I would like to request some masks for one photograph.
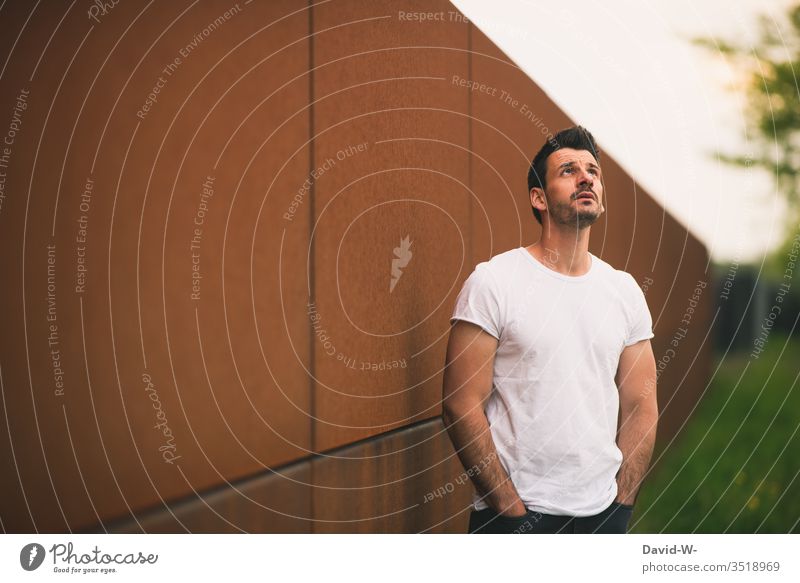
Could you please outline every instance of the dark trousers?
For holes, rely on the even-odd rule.
[[[614,534],[623,534],[627,532],[628,524],[632,515],[633,507],[612,502],[610,506],[598,514],[586,517],[579,517],[555,515],[550,515],[528,510],[526,514],[519,517],[507,517],[499,514],[490,508],[472,512],[470,516],[469,534],[587,534],[591,533]]]

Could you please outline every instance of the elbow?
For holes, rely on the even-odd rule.
[[[482,401],[478,400],[461,398],[457,400],[452,396],[442,402],[442,412],[441,417],[446,428],[464,419],[472,417],[476,415],[484,415],[483,406]]]
[[[655,393],[651,397],[647,399],[641,404],[641,408],[644,414],[654,419],[654,423],[658,421],[659,415],[659,411],[658,402]]]
[[[448,413],[443,406],[443,408],[442,412],[440,416],[444,427],[449,428],[452,424],[451,418]]]
[[[656,433],[659,417],[659,412],[657,403],[653,402],[649,402],[642,405],[638,412],[640,422],[646,426],[650,432]]]
[[[451,426],[458,417],[458,414],[454,410],[454,406],[451,399],[443,401],[441,417],[443,423],[446,428]]]
[[[659,411],[656,399],[642,399],[634,401],[621,403],[620,412],[623,419],[628,418],[635,418],[641,420],[646,420],[651,421],[653,425],[656,425],[659,418]]]

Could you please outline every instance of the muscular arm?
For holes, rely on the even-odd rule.
[[[642,482],[647,472],[654,447],[658,417],[658,409],[656,396],[656,364],[651,345],[649,340],[643,340],[624,349],[621,355],[616,380],[619,389],[620,413],[617,444],[623,455],[623,460],[617,476],[618,491],[616,501],[628,505],[633,505]]]
[[[484,410],[485,403],[491,392],[494,358],[498,343],[496,339],[477,326],[463,321],[457,321],[451,329],[444,372],[443,395],[443,421],[457,453],[480,495],[484,497],[485,502],[496,511],[507,516],[520,516],[526,513],[526,509],[506,471],[500,463]]]

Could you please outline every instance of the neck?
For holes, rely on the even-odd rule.
[[[570,276],[578,276],[583,275],[589,271],[591,264],[588,250],[590,226],[576,231],[575,226],[566,226],[558,228],[546,220],[539,241],[527,247],[528,251],[532,253],[537,259],[549,268],[559,273]]]

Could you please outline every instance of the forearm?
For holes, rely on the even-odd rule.
[[[478,492],[489,506],[499,513],[514,516],[523,515],[526,509],[507,473],[498,459],[497,450],[492,437],[487,419],[480,407],[477,406],[462,414],[445,410],[442,417],[450,438],[463,465]]]
[[[637,408],[621,418],[621,423],[617,438],[617,444],[623,455],[623,460],[617,475],[617,484],[618,488],[617,501],[623,504],[633,505],[639,490],[648,470],[655,442],[658,417],[657,411],[645,408]]]

